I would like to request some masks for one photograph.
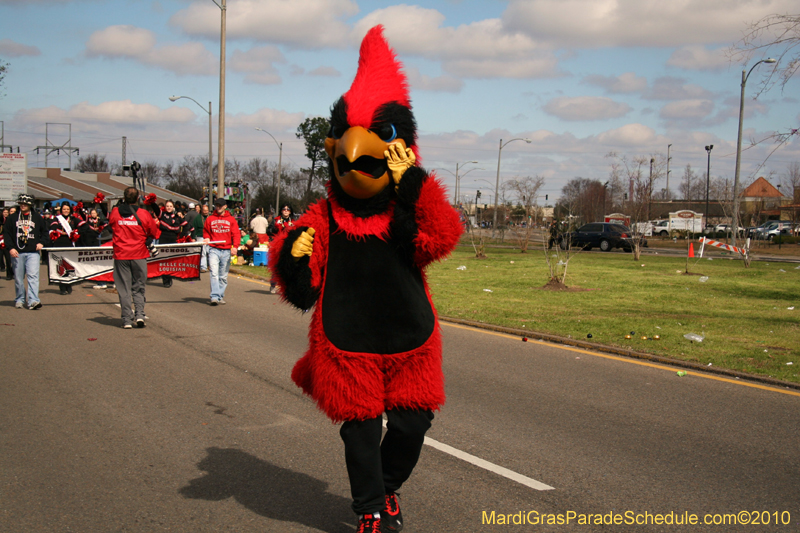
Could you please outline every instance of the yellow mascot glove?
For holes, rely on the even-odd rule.
[[[404,173],[407,169],[415,164],[416,158],[411,148],[405,148],[397,142],[388,146],[388,148],[384,153],[391,176],[395,184],[395,189],[397,189]]]
[[[311,256],[313,249],[313,243],[315,231],[314,228],[309,228],[305,231],[303,231],[296,241],[292,244],[291,254],[297,261],[304,256]]]

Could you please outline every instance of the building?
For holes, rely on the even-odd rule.
[[[755,226],[767,220],[791,220],[792,211],[781,208],[791,205],[792,199],[782,194],[779,190],[763,177],[759,177],[749,186],[742,191],[740,209],[742,226]]]
[[[36,199],[36,207],[41,208],[45,203],[63,199],[91,204],[98,193],[102,193],[109,210],[117,203],[126,187],[133,185],[132,178],[113,175],[108,172],[88,173],[64,170],[59,168],[46,168],[28,167],[27,173],[28,193],[33,195]],[[191,198],[145,182],[145,194],[156,193],[157,202],[163,202],[169,199],[187,203],[191,202],[198,203],[197,199]]]

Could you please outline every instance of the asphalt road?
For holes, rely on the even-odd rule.
[[[206,278],[162,288],[159,280],[147,285],[147,328],[122,330],[116,294],[82,287],[63,297],[55,287],[43,286],[41,311],[13,309],[13,283],[0,279],[0,532],[251,532],[355,531],[339,432],[289,380],[292,364],[305,349],[308,318],[279,302],[262,282],[232,278],[224,306],[208,307],[209,286]],[[797,531],[800,517],[800,393],[691,373],[679,378],[674,369],[442,323],[448,403],[435,419],[428,437],[455,450],[454,455],[426,445],[417,470],[400,493],[407,532],[546,531]],[[747,520],[770,521],[770,525],[655,525],[601,525],[578,525],[579,516],[644,520],[647,513],[715,520],[747,510]],[[464,460],[463,452],[551,487],[540,491]],[[549,512],[571,521],[561,525],[498,525],[500,515],[532,521]]]

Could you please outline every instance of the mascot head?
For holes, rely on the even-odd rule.
[[[343,206],[359,214],[378,212],[386,205],[394,190],[384,154],[390,144],[396,143],[412,149],[419,160],[416,145],[416,125],[411,108],[406,78],[394,53],[383,36],[383,27],[379,25],[369,30],[361,43],[358,70],[350,89],[331,108],[331,128],[325,143],[331,175],[331,190]]]

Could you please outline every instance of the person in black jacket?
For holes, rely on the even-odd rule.
[[[80,238],[79,227],[85,224],[84,221],[72,215],[71,206],[65,201],[59,211],[50,224],[50,234],[51,246],[55,248],[62,247],[74,247],[76,242]],[[67,284],[59,283],[60,294],[65,295],[72,293],[72,284]]]
[[[187,222],[182,215],[176,212],[174,204],[172,200],[167,200],[163,211],[158,218],[161,235],[159,238],[159,244],[172,244],[176,243],[187,225]],[[162,275],[162,282],[164,287],[172,287],[172,276],[168,275]]]
[[[13,270],[10,252],[10,247],[3,243],[0,255],[0,271],[5,271],[7,280],[13,279]],[[0,232],[2,232],[2,226],[4,226],[5,222],[9,217],[10,213],[8,208],[4,207],[0,216]]]
[[[27,302],[30,310],[36,310],[42,307],[38,293],[39,285],[40,253],[47,238],[46,228],[43,218],[32,209],[34,199],[32,195],[26,194],[20,194],[18,198],[20,209],[8,217],[3,227],[5,245],[9,250],[15,275],[15,308],[24,308],[26,295],[24,283],[26,279],[28,283],[27,292]]]
[[[78,245],[82,247],[95,247],[100,245],[99,237],[106,225],[99,217],[99,215],[96,208],[91,208],[84,224],[81,224],[78,229],[80,239],[79,240]]]

